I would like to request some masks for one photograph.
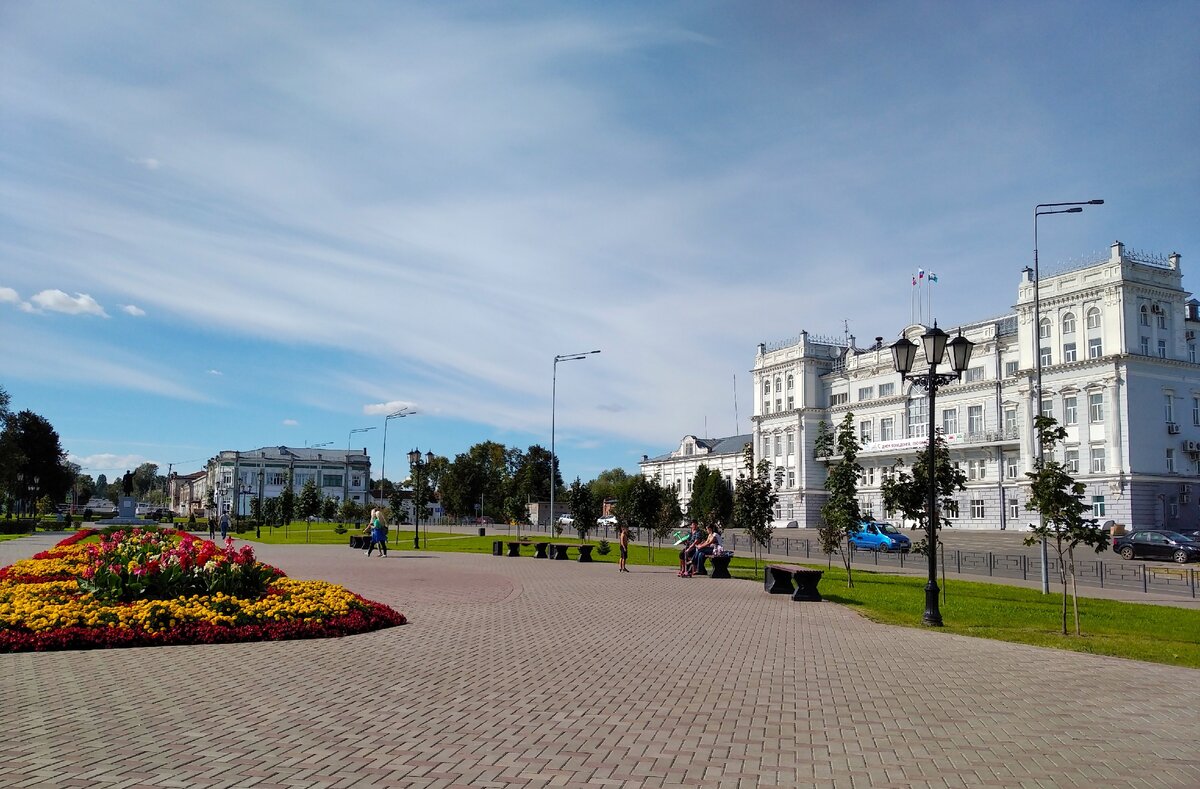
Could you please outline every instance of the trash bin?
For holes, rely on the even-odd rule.
[[[478,536],[482,537],[486,536],[486,531],[485,527],[481,526],[478,529]]]

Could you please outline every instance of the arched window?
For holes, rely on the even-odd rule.
[[[1051,322],[1049,318],[1042,318],[1039,324],[1039,339],[1048,339],[1051,335]]]
[[[776,392],[782,392],[782,380],[780,376],[775,376],[775,388]]]
[[[1139,324],[1142,326],[1150,326],[1149,310],[1148,306],[1142,305],[1139,311]]]
[[[771,391],[771,383],[769,378],[764,378],[763,387],[763,394],[769,395]]]
[[[792,374],[788,374],[786,380],[786,385],[788,390],[792,390],[794,387],[794,379]]]
[[[1062,334],[1073,334],[1076,330],[1076,320],[1074,314],[1068,312],[1063,315],[1062,322]]]
[[[1088,329],[1099,329],[1101,326],[1101,311],[1095,307],[1091,307],[1086,314],[1086,324]]]

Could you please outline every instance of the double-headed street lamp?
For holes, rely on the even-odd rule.
[[[1034,416],[1042,414],[1042,365],[1039,256],[1038,249],[1038,220],[1040,216],[1046,215],[1070,213],[1081,213],[1085,205],[1104,205],[1104,199],[1095,199],[1087,201],[1067,202],[1036,205],[1034,213],[1034,260],[1033,273],[1034,295],[1033,345],[1035,368],[1034,399]],[[1048,554],[1046,540],[1041,541],[1041,561],[1042,593],[1049,593]],[[1040,464],[1043,459],[1043,447],[1039,436],[1034,434],[1036,457]]]
[[[426,469],[435,460],[432,451],[427,451],[423,460],[419,449],[414,448],[408,454],[413,483],[414,535],[414,549],[420,549],[419,535],[420,517],[421,510],[424,506],[425,482]]]
[[[402,418],[416,413],[416,409],[406,406],[395,412],[390,414],[385,417],[381,473],[381,496],[385,495],[383,485],[386,480],[386,457],[387,435],[388,422],[393,419]]]
[[[926,587],[926,607],[922,619],[926,625],[939,626],[943,624],[938,602],[937,567],[937,479],[936,434],[934,427],[936,391],[942,385],[959,380],[968,366],[974,344],[960,334],[947,343],[948,335],[936,326],[936,320],[934,326],[926,331],[921,338],[929,368],[928,373],[911,375],[918,345],[904,336],[891,346],[895,368],[903,378],[928,391],[927,415],[928,441],[928,494],[926,516],[928,563],[928,579]],[[937,367],[949,347],[952,374],[937,374]]]
[[[349,489],[348,487],[351,470],[350,463],[350,452],[352,436],[357,433],[361,433],[376,429],[377,428],[373,426],[349,430],[346,455],[346,470],[344,478],[343,503],[349,499]],[[369,478],[368,480],[368,490],[369,488]]]
[[[550,472],[550,519],[548,527],[551,531],[556,523],[555,499],[556,481],[555,424],[557,363],[567,361],[582,360],[591,355],[602,352],[598,350],[569,354],[556,355],[554,358],[552,384],[552,426]]]

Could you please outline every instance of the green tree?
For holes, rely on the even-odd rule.
[[[145,498],[150,491],[161,488],[161,479],[158,475],[158,468],[157,464],[147,462],[141,464],[134,469],[133,474],[134,495],[140,500]]]
[[[282,524],[289,524],[295,519],[296,513],[296,495],[294,489],[294,474],[290,469],[287,478],[287,483],[279,497],[280,519]],[[211,499],[211,489],[210,492],[210,507],[212,506]]]
[[[743,529],[752,540],[755,572],[756,576],[758,571],[758,559],[761,549],[766,546],[770,538],[774,508],[778,498],[771,481],[771,463],[766,457],[755,464],[752,444],[747,443],[743,450],[743,462],[744,472],[738,475],[733,500],[733,522],[736,527]]]
[[[733,496],[719,470],[711,470],[704,464],[700,464],[694,476],[692,491],[688,506],[688,517],[694,519],[703,527],[711,525],[719,529],[728,524],[733,516]]]
[[[567,491],[567,501],[573,517],[573,528],[578,534],[580,539],[586,541],[589,533],[595,526],[600,514],[600,507],[588,485],[581,482],[577,477]],[[549,468],[547,463],[547,473]]]
[[[280,506],[280,500],[277,496],[265,500],[262,507],[262,516],[265,523],[270,526],[281,524],[282,518]]]
[[[406,509],[404,503],[407,497],[398,485],[393,491],[389,499],[389,506],[392,522],[399,523],[406,523],[408,518]]]
[[[648,550],[652,561],[653,557],[652,537],[660,537],[665,527],[669,534],[670,529],[678,525],[678,518],[671,527],[667,527],[672,513],[670,500],[675,501],[674,510],[678,514],[678,503],[673,489],[662,487],[657,479],[650,480],[640,475],[632,478],[619,495],[613,511],[620,522],[628,526],[633,534],[645,530]]]
[[[364,507],[357,502],[351,499],[347,499],[341,502],[340,508],[334,503],[335,512],[342,523],[355,523],[360,522],[364,515]]]
[[[549,501],[551,478],[551,462],[550,452],[539,445],[531,445],[525,453],[516,453],[517,463],[508,497],[520,499],[523,505],[529,502]],[[563,488],[562,477],[556,474],[556,497]]]
[[[624,469],[615,468],[600,472],[594,480],[589,484],[594,495],[601,504],[607,501],[616,501],[625,487],[631,483],[632,479]]]
[[[845,540],[846,548],[843,552],[843,561],[847,574],[848,587],[853,587],[849,536],[860,527],[861,515],[857,494],[857,482],[862,473],[862,466],[856,461],[860,446],[854,430],[853,412],[847,412],[836,432],[834,449],[825,485],[828,496],[822,507],[822,524],[819,530],[819,539],[823,547],[839,545]]]
[[[321,504],[321,518],[327,522],[331,522],[338,516],[339,510],[339,504],[338,500],[332,496],[324,497],[324,499]]]
[[[302,487],[298,503],[299,514],[301,518],[309,519],[315,517],[319,514],[321,506],[321,494],[314,479],[309,478]]]
[[[251,498],[250,503],[250,513],[251,519],[262,523],[263,515],[263,502],[256,496]]]
[[[817,432],[814,441],[813,450],[814,458],[821,459],[832,456],[834,449],[834,434],[830,431],[830,427],[824,420],[818,421]]]
[[[1042,457],[1034,460],[1034,471],[1025,475],[1030,481],[1030,496],[1025,509],[1040,513],[1042,523],[1034,526],[1031,533],[1025,540],[1025,545],[1034,545],[1043,540],[1055,547],[1059,561],[1060,578],[1063,590],[1061,632],[1067,636],[1067,582],[1070,575],[1076,636],[1081,635],[1074,555],[1075,548],[1081,544],[1092,548],[1098,553],[1108,548],[1110,536],[1096,527],[1096,519],[1083,517],[1091,508],[1083,501],[1086,486],[1072,477],[1063,464],[1052,459],[1055,445],[1066,438],[1067,431],[1052,418],[1039,415],[1034,420],[1035,431],[1042,448]]]
[[[903,470],[903,463],[898,461],[884,478],[881,485],[884,507],[887,512],[900,512],[905,519],[916,521],[927,535],[914,545],[913,551],[922,554],[927,552],[929,544],[928,536],[929,450],[927,446],[915,455],[910,473]],[[953,527],[953,522],[944,514],[951,511],[955,492],[966,489],[966,475],[951,462],[949,450],[942,432],[936,431],[934,439],[934,448],[936,496],[937,509],[934,529]]]
[[[4,418],[4,426],[0,434],[0,486],[14,498],[23,498],[32,509],[33,499],[44,494],[56,501],[65,500],[73,480],[57,433],[49,421],[32,411],[24,410],[9,414]],[[29,481],[37,477],[36,494]],[[24,476],[22,482],[18,485],[17,474]]]
[[[443,506],[449,514],[460,516],[464,516],[474,512],[474,504],[480,501],[480,496],[484,490],[483,470],[478,460],[469,453],[459,453],[449,466],[441,480],[441,498]]]

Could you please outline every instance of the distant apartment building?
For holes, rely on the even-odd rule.
[[[213,511],[220,513],[228,512],[248,516],[251,510],[250,501],[255,498],[269,499],[279,496],[285,489],[290,477],[294,491],[298,495],[309,480],[314,481],[323,498],[333,498],[339,502],[347,500],[365,504],[369,501],[370,459],[366,449],[349,451],[278,446],[244,451],[226,450],[209,460],[204,471],[203,489],[212,491]]]
[[[645,455],[639,465],[642,475],[648,478],[656,478],[663,486],[675,488],[681,507],[686,508],[689,501],[696,472],[701,465],[705,465],[710,471],[719,471],[731,490],[739,472],[743,471],[743,453],[745,446],[753,441],[752,433],[722,438],[701,438],[691,435],[685,436],[677,448],[668,453],[652,458]]]

